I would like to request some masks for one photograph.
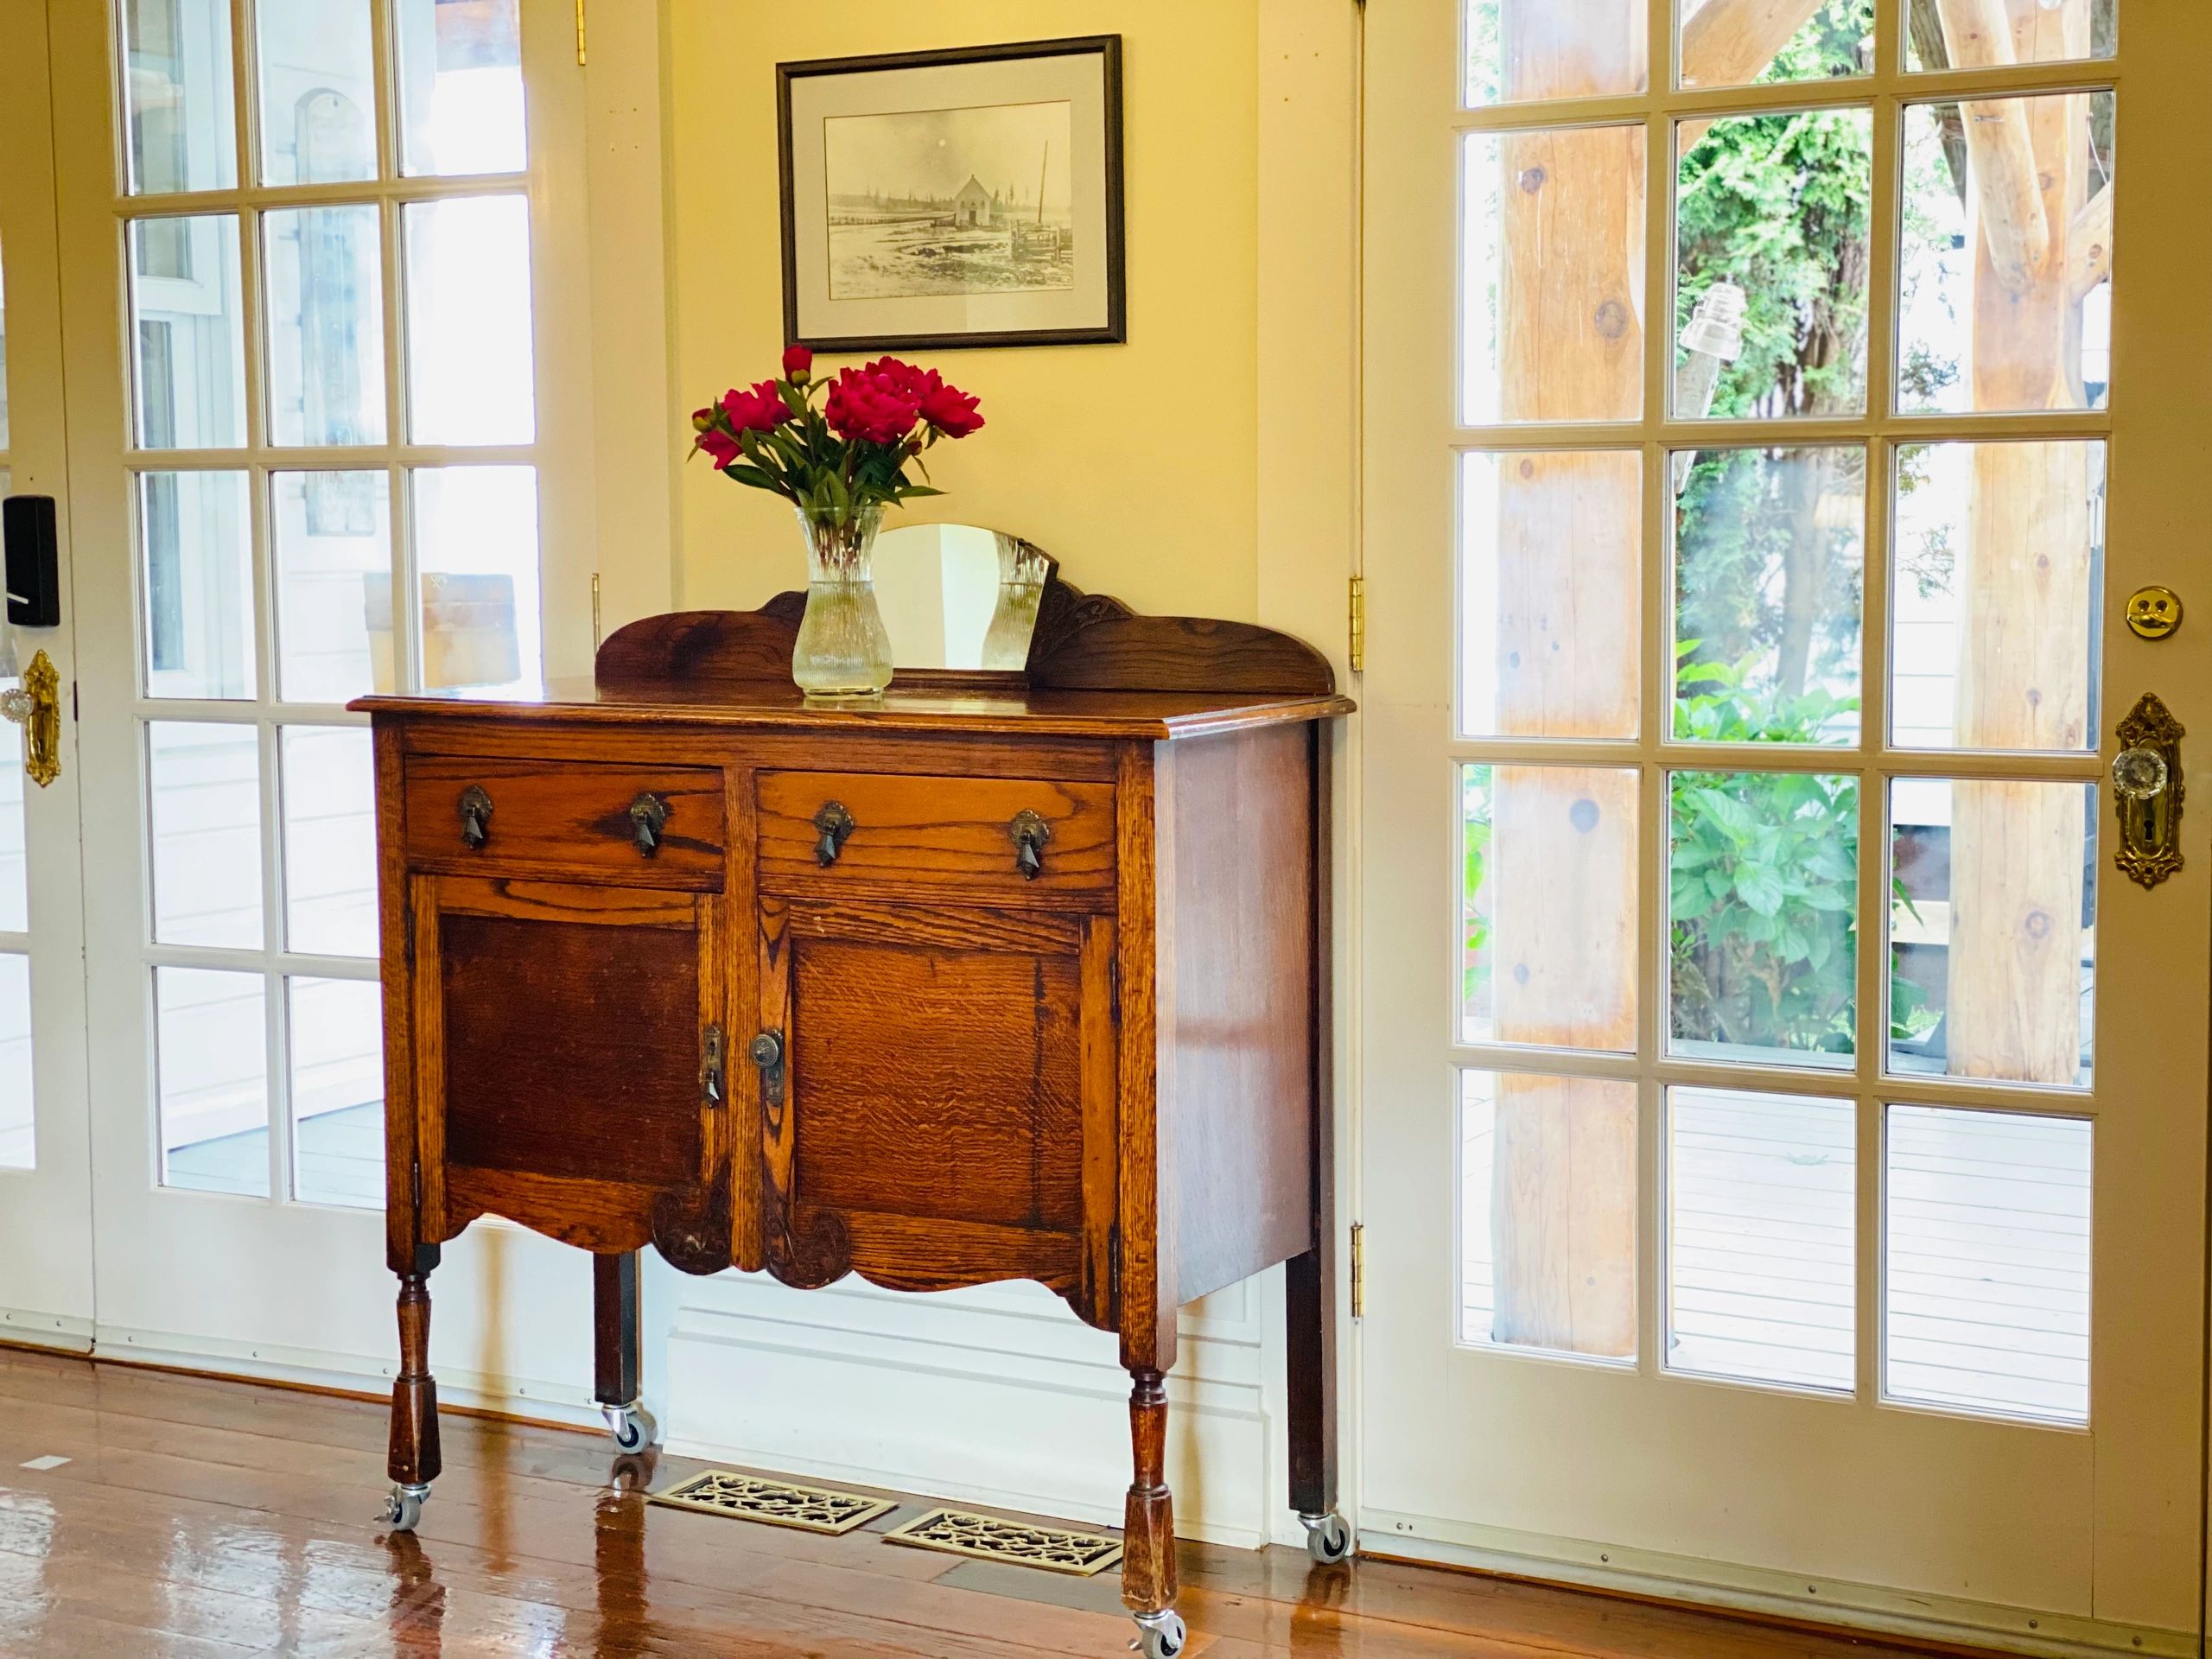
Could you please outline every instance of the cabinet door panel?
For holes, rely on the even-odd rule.
[[[790,1035],[797,1134],[796,1194],[802,1203],[1073,1233],[1082,1225],[1079,971],[1075,957],[953,950],[806,938],[795,944]]]
[[[855,1269],[877,1282],[922,1289],[1026,1276],[1055,1287],[1096,1324],[1111,1318],[1109,1247],[1117,1183],[1111,969],[1115,927],[1108,918],[945,907],[808,904],[768,897],[760,906],[763,1027],[783,1040],[784,1071],[761,1078],[767,1266],[792,1283],[821,1283]]]

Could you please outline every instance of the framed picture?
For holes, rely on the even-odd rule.
[[[1119,342],[1126,339],[1121,94],[1121,38],[1103,36],[786,64],[778,67],[785,337],[829,353]]]

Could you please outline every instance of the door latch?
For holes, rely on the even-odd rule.
[[[24,673],[20,686],[0,694],[0,716],[25,728],[26,774],[41,788],[48,786],[60,776],[60,723],[58,671],[44,650],[38,652]]]
[[[2114,861],[2121,873],[2147,890],[2161,883],[2183,868],[2179,831],[2185,795],[2180,743],[2186,732],[2156,695],[2145,694],[2116,730],[2123,748],[2110,769],[2120,834]]]
[[[764,1109],[773,1114],[779,1114],[784,1102],[785,1075],[785,1054],[784,1040],[779,1033],[765,1030],[753,1038],[748,1055],[760,1074],[761,1102]]]
[[[704,1036],[701,1089],[702,1101],[710,1107],[719,1107],[727,1098],[723,1029],[717,1024],[709,1026]]]

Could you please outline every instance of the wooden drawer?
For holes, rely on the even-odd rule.
[[[829,772],[766,772],[758,779],[759,861],[763,887],[809,890],[890,885],[965,890],[1014,904],[1030,895],[1065,893],[1112,893],[1116,869],[1114,786],[1103,783]],[[1018,821],[1044,830],[1033,873],[1025,874],[1014,830]],[[850,828],[836,836],[835,855],[825,862],[823,823],[848,822]]]
[[[416,869],[454,874],[534,873],[613,880],[627,885],[718,891],[723,885],[726,837],[723,774],[714,769],[427,756],[410,759],[405,777],[408,863]],[[467,844],[462,801],[473,791],[480,791],[492,803],[480,848]],[[652,851],[641,850],[633,812],[649,796],[666,810]]]

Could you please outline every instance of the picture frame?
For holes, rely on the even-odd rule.
[[[1127,340],[1121,35],[1110,35],[779,64],[778,98],[785,339],[830,353],[1119,343]]]

